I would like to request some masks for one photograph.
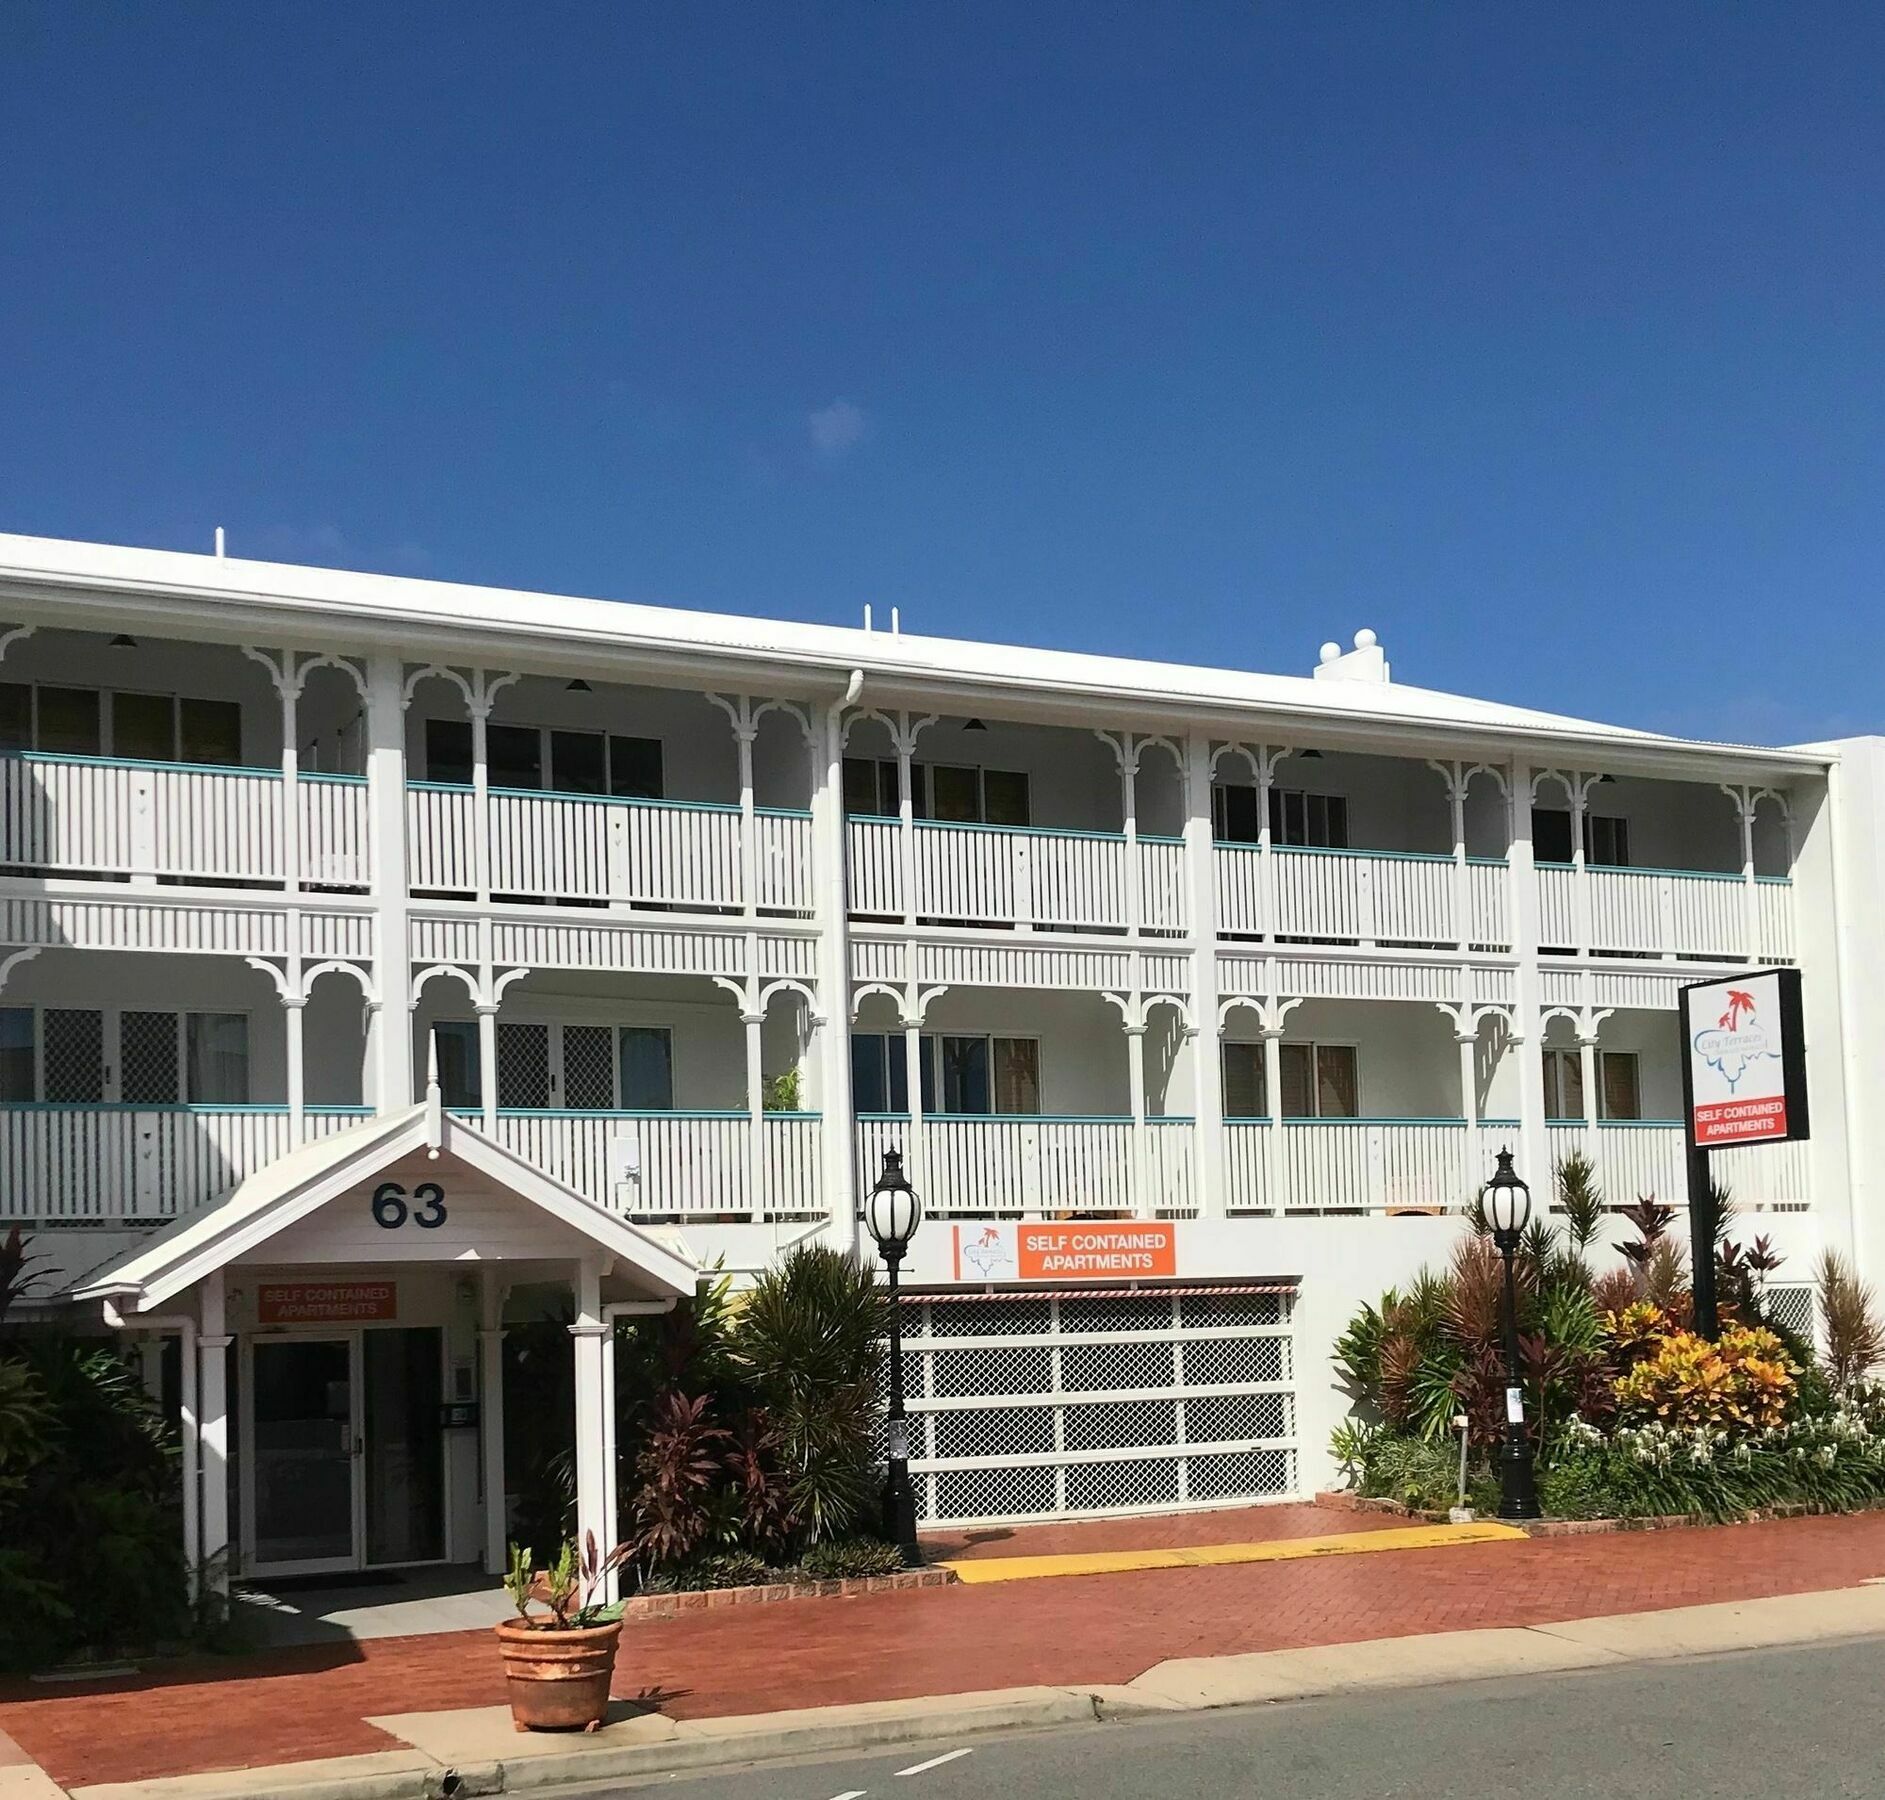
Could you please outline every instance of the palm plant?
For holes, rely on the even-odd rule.
[[[1825,1339],[1827,1374],[1837,1389],[1851,1391],[1885,1358],[1885,1325],[1880,1324],[1873,1289],[1859,1278],[1849,1262],[1835,1249],[1824,1250],[1816,1272],[1819,1307]]]
[[[860,1258],[820,1246],[801,1246],[758,1278],[737,1320],[732,1337],[732,1357],[747,1371],[774,1433],[793,1514],[806,1540],[815,1542],[843,1535],[865,1520],[876,1483],[874,1442],[879,1410],[877,1379],[889,1324],[887,1296]]]

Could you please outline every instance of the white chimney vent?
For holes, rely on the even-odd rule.
[[[1355,633],[1352,651],[1343,654],[1338,644],[1332,641],[1322,644],[1314,674],[1316,679],[1388,683],[1391,677],[1389,664],[1373,630],[1365,628]]]

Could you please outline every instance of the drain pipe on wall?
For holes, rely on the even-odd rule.
[[[102,1304],[105,1323],[113,1331],[139,1330],[177,1333],[180,1340],[180,1478],[186,1575],[192,1599],[197,1593],[200,1550],[198,1451],[196,1320],[188,1315],[153,1315],[129,1324],[109,1299]]]
[[[839,1152],[832,1154],[833,1133],[825,1131],[825,1186],[828,1202],[827,1230],[841,1219],[842,1230],[834,1234],[839,1248],[859,1249],[858,1208],[853,1190],[855,1129],[852,1106],[848,1033],[850,991],[848,956],[848,912],[843,898],[845,825],[842,802],[843,714],[858,703],[866,678],[861,667],[851,669],[843,695],[826,709],[823,857],[815,859],[824,896],[822,939],[826,1025],[821,1034],[824,1059],[823,1110],[828,1120],[835,1115],[841,1126]],[[841,896],[833,907],[832,894]]]

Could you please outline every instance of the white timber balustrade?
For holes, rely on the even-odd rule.
[[[741,808],[707,803],[633,800],[494,789],[488,792],[489,891],[496,896],[733,911],[746,905]],[[476,790],[430,783],[411,783],[407,794],[414,888],[425,892],[476,893]],[[768,808],[754,818],[755,903],[761,910],[805,915],[812,910],[810,815]]]
[[[1554,1162],[1574,1150],[1592,1156],[1603,1197],[1611,1207],[1624,1207],[1648,1197],[1679,1211],[1687,1207],[1685,1133],[1679,1121],[1600,1121],[1593,1133],[1583,1121],[1551,1121],[1549,1134]],[[1796,1143],[1717,1150],[1710,1154],[1711,1177],[1729,1188],[1738,1211],[1805,1210],[1810,1195],[1807,1145]]]
[[[1149,1120],[1137,1129],[1130,1118],[1031,1116],[996,1117],[926,1114],[919,1123],[924,1209],[938,1217],[1133,1216],[1135,1139],[1143,1140],[1146,1199],[1139,1212],[1145,1216],[1182,1216],[1196,1212],[1192,1122],[1188,1120]],[[908,1151],[914,1129],[907,1118],[865,1115],[856,1122],[858,1178],[880,1169],[884,1150]]]
[[[1244,1120],[1227,1123],[1228,1209],[1231,1213],[1428,1213],[1461,1211],[1470,1198],[1466,1183],[1466,1125],[1464,1120],[1317,1119],[1284,1121]],[[1277,1132],[1275,1166],[1281,1194],[1269,1191],[1265,1136]]]
[[[596,1202],[635,1217],[715,1217],[727,1219],[812,1216],[822,1211],[819,1114],[766,1114],[762,1119],[764,1197],[751,1194],[748,1114],[742,1112],[604,1113],[500,1110],[495,1127],[498,1140]]]
[[[1185,930],[1181,843],[1160,837],[1129,842],[1119,834],[915,820],[909,829],[915,900],[906,897],[901,823],[886,819],[854,817],[847,822],[847,862],[850,912],[871,918],[913,915],[922,920],[1045,929],[1132,930],[1127,873],[1136,854],[1139,871],[1139,913],[1145,930],[1170,935]]]
[[[55,1223],[128,1218],[169,1219],[204,1205],[291,1149],[291,1118],[286,1105],[142,1107],[126,1105],[74,1106],[23,1103],[0,1106],[0,1161],[9,1173],[0,1201],[0,1218]],[[307,1107],[303,1131],[310,1140],[352,1127],[368,1115],[364,1108]]]

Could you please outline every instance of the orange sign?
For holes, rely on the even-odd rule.
[[[1018,1273],[1022,1280],[1110,1277],[1148,1277],[1176,1275],[1176,1231],[1171,1224],[1131,1224],[1066,1223],[1016,1226]]]
[[[397,1318],[397,1285],[391,1282],[293,1283],[260,1283],[257,1292],[257,1319],[261,1325],[294,1325],[324,1323],[389,1322]]]

